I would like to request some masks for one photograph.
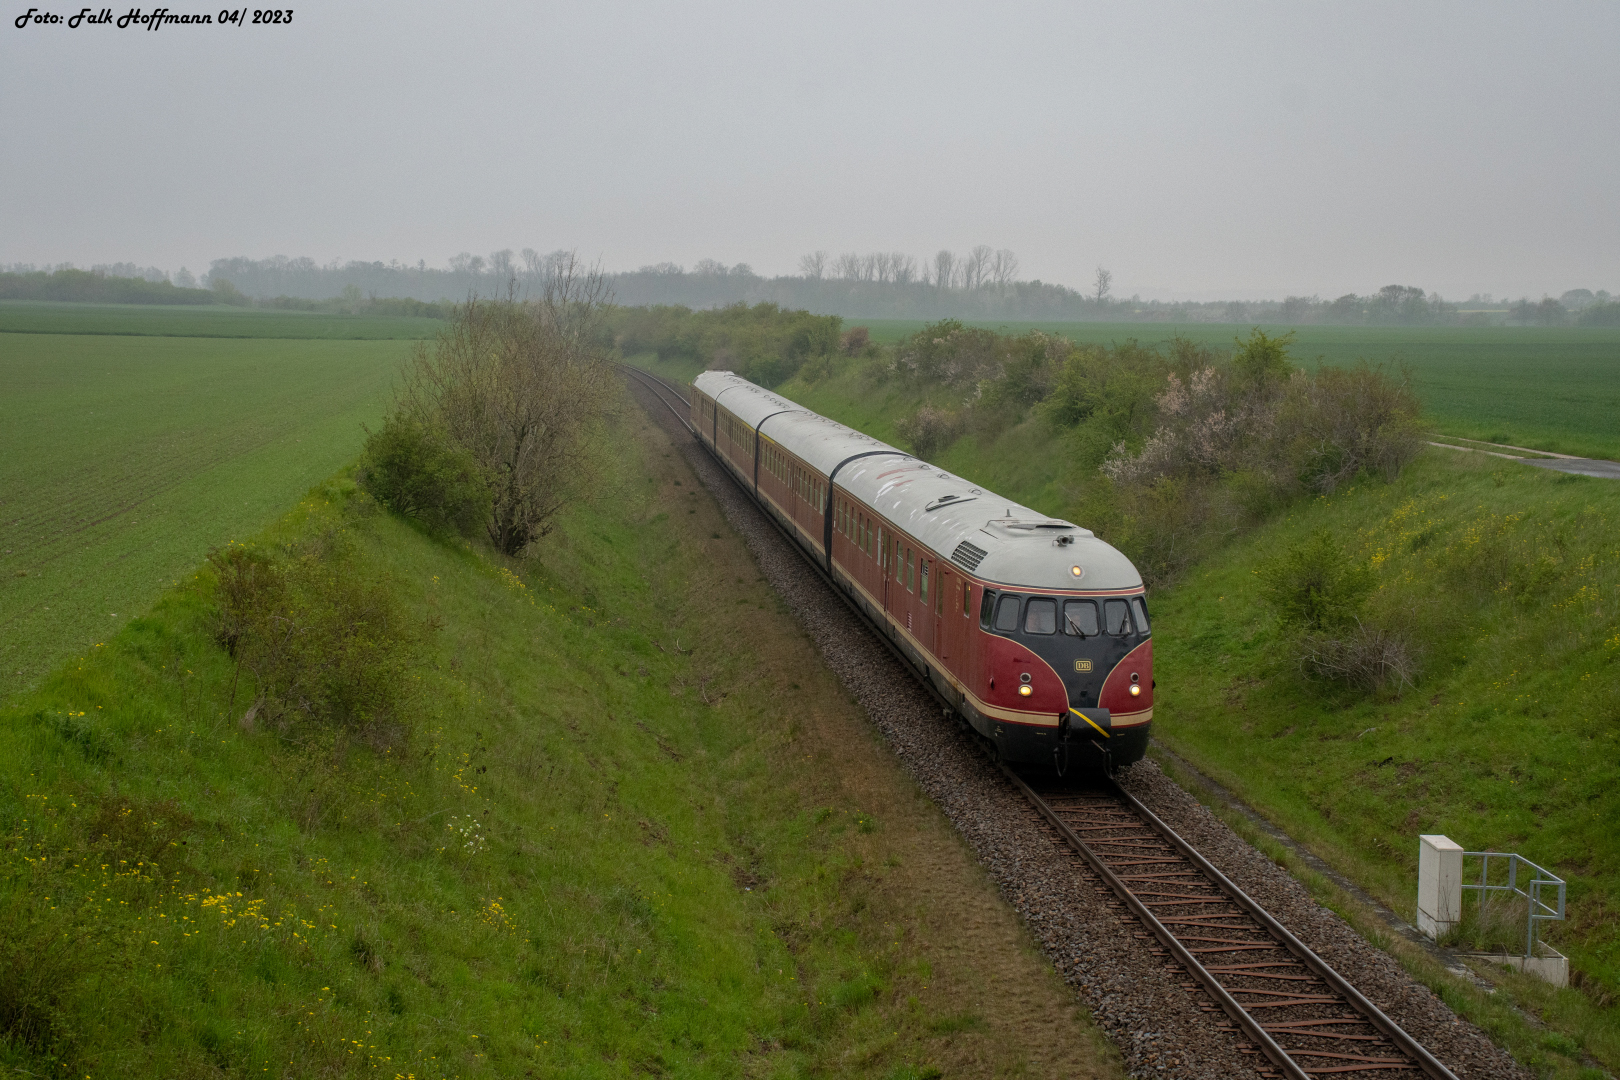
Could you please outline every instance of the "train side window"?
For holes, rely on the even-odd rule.
[[[1122,635],[1130,632],[1130,623],[1127,603],[1123,600],[1116,600],[1110,599],[1105,602],[1104,606],[1105,632],[1111,635]]]
[[[943,612],[945,594],[946,588],[944,582],[948,580],[948,576],[942,572],[942,580],[936,585],[935,616],[942,616]]]
[[[1029,600],[1026,606],[1024,625],[1024,632],[1028,634],[1050,635],[1056,632],[1056,602],[1049,598],[1036,597]]]
[[[920,567],[919,571],[920,583],[919,595],[921,600],[925,605],[929,597],[929,565],[926,560],[919,559]]]
[[[1064,606],[1064,632],[1072,636],[1089,637],[1096,636],[1099,631],[1098,614],[1095,602],[1090,600],[1068,600]]]
[[[884,528],[880,526],[876,532],[876,556],[878,560],[880,571],[886,570],[885,554],[885,532]]]
[[[901,557],[901,545],[899,539],[894,539],[892,545],[892,566],[893,564],[897,584],[903,585],[904,581],[904,564]]]
[[[905,584],[908,592],[915,592],[916,586],[916,570],[913,550],[908,546],[905,551]]]
[[[980,628],[986,630],[990,628],[995,595],[993,591],[987,588],[983,590],[980,611]]]
[[[1132,613],[1135,621],[1137,633],[1144,635],[1150,634],[1150,626],[1143,598],[1138,597],[1131,600]]]
[[[972,587],[970,583],[964,581],[962,584],[962,613],[963,617],[970,617],[970,610],[972,591]]]
[[[996,611],[995,628],[998,632],[1011,632],[1016,631],[1018,624],[1020,597],[1016,595],[1003,594],[999,599]]]

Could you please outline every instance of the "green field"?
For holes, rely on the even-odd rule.
[[[347,340],[364,339],[418,339],[434,337],[445,324],[438,319],[398,316],[349,315],[252,309],[223,306],[102,305],[23,301],[0,301],[0,334],[132,335],[136,336]]]
[[[1293,352],[1297,359],[1345,365],[1361,360],[1407,365],[1435,430],[1451,435],[1606,459],[1620,459],[1620,331],[1614,328],[1263,326],[1266,333],[1296,333]],[[1177,336],[1230,349],[1235,336],[1249,332],[1248,325],[1060,322],[978,323],[1016,333],[1037,329],[1078,341],[1104,344],[1135,339],[1149,345]],[[921,321],[867,320],[874,341],[890,343],[923,327]]]
[[[359,453],[363,424],[379,417],[408,344],[400,341],[224,340],[189,337],[93,336],[0,333],[0,524],[0,700],[35,682],[69,654],[95,643],[148,606],[215,545],[253,533],[284,511],[310,486]]]

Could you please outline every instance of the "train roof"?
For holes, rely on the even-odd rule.
[[[693,384],[729,411],[827,476],[837,469],[836,485],[917,539],[982,579],[1025,589],[1064,591],[1105,591],[1141,589],[1143,579],[1127,557],[1085,528],[1037,513],[835,421],[825,418],[728,372],[704,372]]]

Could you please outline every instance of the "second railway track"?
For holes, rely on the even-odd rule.
[[[1160,1037],[1179,1026],[1163,1017],[1148,1031],[1115,1032],[1136,1075],[1304,1077],[1327,1076],[1447,1078],[1457,1075],[1125,788],[1103,780],[1076,785],[1000,767],[989,772],[1006,792],[1025,807],[1023,852],[1038,831],[1038,845],[1068,861],[1070,884],[1056,888],[1070,915],[1082,914],[1093,935],[1103,926],[1135,942],[1132,977],[1167,983],[1203,1017],[1195,1045],[1165,1046]],[[1427,990],[1403,984],[1399,997],[1415,1003],[1426,1029],[1443,1033],[1450,1056],[1467,1063],[1461,1075],[1519,1077],[1527,1074],[1475,1030],[1458,1032],[1459,1022]],[[689,435],[684,392],[656,375],[625,365],[624,369]],[[1017,875],[1027,873],[1027,853],[1010,881],[1002,870],[1003,886],[1034,923],[1050,919],[1051,882],[1041,880],[1042,908],[1028,911]],[[752,507],[750,498],[722,467],[713,463],[700,473],[718,497],[723,490]],[[826,581],[784,537],[784,562],[822,583]],[[1386,1001],[1391,978],[1410,984],[1386,959],[1372,965]],[[1081,989],[1098,976],[1073,963],[1066,976]],[[868,626],[835,589],[825,588],[822,597],[836,597],[846,616]],[[889,659],[906,666],[875,629],[869,639],[884,646]],[[935,796],[966,833],[966,824],[936,789]],[[752,515],[778,537],[784,536],[766,514]],[[1217,1053],[1203,1039],[1218,1039],[1232,1051]],[[851,653],[830,653],[821,642],[836,669]],[[1088,940],[1072,950],[1079,956],[1099,943]],[[1369,966],[1363,955],[1353,957],[1364,978]],[[935,765],[908,761],[915,775]],[[1069,962],[1055,954],[1060,970]]]

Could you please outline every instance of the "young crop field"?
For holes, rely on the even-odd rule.
[[[1301,361],[1346,365],[1362,360],[1407,366],[1435,430],[1450,435],[1607,459],[1620,459],[1620,331],[1612,328],[1264,326],[1266,333],[1296,333],[1291,352]],[[1134,339],[1154,345],[1177,335],[1205,344],[1231,349],[1234,337],[1249,332],[1248,325],[1060,322],[981,323],[1017,334],[1034,328],[1079,342],[1106,344]],[[876,342],[891,343],[922,328],[920,321],[877,320],[865,322]]]
[[[315,483],[358,454],[364,436],[361,425],[379,418],[407,346],[401,341],[239,340],[169,337],[0,334],[0,525],[0,701],[34,682],[69,654],[95,643],[148,606],[212,547],[263,528]]]
[[[359,315],[252,309],[222,306],[103,305],[0,300],[0,334],[134,335],[139,336],[295,339],[417,339],[433,337],[445,325],[441,320],[422,317]],[[0,351],[6,346],[0,337]]]

